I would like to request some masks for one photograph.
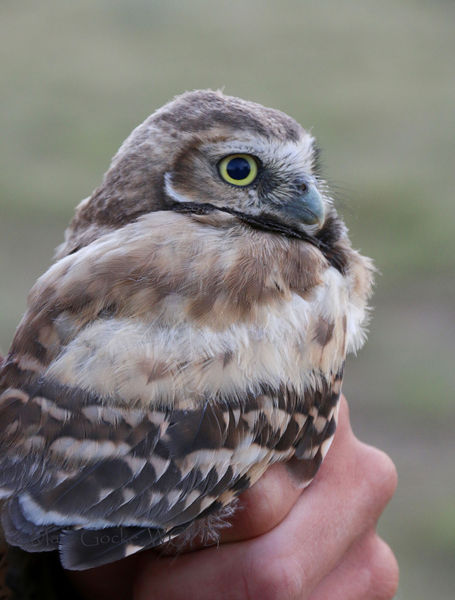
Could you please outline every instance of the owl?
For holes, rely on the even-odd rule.
[[[29,294],[28,306],[0,371],[0,488],[3,532],[9,544],[33,553],[59,549],[61,564],[68,569],[88,569],[165,543],[196,530],[216,535],[214,523],[229,512],[239,494],[255,483],[272,463],[292,459],[302,486],[310,483],[333,441],[346,352],[356,351],[363,343],[373,271],[371,261],[353,250],[318,167],[318,150],[313,136],[282,112],[213,91],[195,91],[181,95],[154,113],[133,131],[117,152],[100,186],[78,206],[52,266],[38,280]]]

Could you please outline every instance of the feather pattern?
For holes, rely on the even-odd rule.
[[[240,401],[236,398],[220,397],[215,403],[207,398],[202,407],[190,410],[140,410],[133,424],[128,423],[128,416],[107,406],[103,407],[95,395],[43,380],[28,389],[28,398],[16,415],[22,435],[20,442],[16,438],[14,460],[9,469],[2,469],[2,486],[15,496],[4,515],[3,526],[10,540],[30,550],[48,550],[57,547],[59,530],[64,532],[62,549],[67,542],[72,548],[63,565],[71,568],[82,568],[117,559],[133,539],[136,547],[141,539],[147,539],[147,546],[163,542],[193,520],[217,510],[255,482],[269,464],[295,456],[307,464],[308,483],[320,464],[323,443],[334,434],[336,419],[334,410],[340,392],[334,392],[342,380],[339,372],[330,386],[326,383],[324,392],[300,397],[290,388],[273,389],[263,383],[260,395],[251,394]],[[99,558],[86,563],[84,542],[97,536],[104,540]],[[40,467],[30,462],[29,439],[42,438]],[[67,413],[61,423],[50,408],[56,399]],[[35,480],[32,487],[23,479],[24,473]],[[112,539],[112,548],[108,551],[108,537]],[[130,540],[125,547],[125,532]],[[28,411],[35,413],[32,421]],[[36,401],[45,398],[47,403]]]

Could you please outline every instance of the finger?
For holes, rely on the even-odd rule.
[[[239,504],[235,514],[230,520],[231,526],[221,531],[221,543],[250,539],[263,534],[271,530],[284,520],[304,490],[302,483],[298,478],[299,468],[289,468],[289,463],[279,463],[269,468],[259,481],[239,497]],[[349,422],[349,414],[346,400],[341,398],[339,420],[334,445],[337,446],[346,440],[347,436],[352,435],[352,431]],[[295,459],[296,463],[302,462]]]
[[[221,543],[250,539],[268,532],[284,520],[302,492],[292,481],[284,465],[276,464],[269,468],[257,483],[239,498],[239,503],[234,515],[230,520],[231,527],[221,530]]]
[[[380,538],[373,533],[369,533],[353,546],[333,571],[325,577],[311,594],[308,600],[325,600],[329,598],[333,600],[389,600],[394,597],[398,587],[399,571],[396,559],[388,545]]]
[[[395,493],[398,481],[396,467],[388,455],[379,449],[359,441],[353,433],[349,419],[349,407],[343,396],[340,403],[339,422],[333,445],[321,467],[315,479],[305,494],[315,494],[318,487],[336,486],[339,492],[350,492],[349,488],[354,488],[357,501],[367,505],[370,510],[372,518],[376,520]]]
[[[334,445],[314,482],[298,500],[285,520],[267,535],[262,550],[264,556],[285,562],[300,556],[300,571],[305,578],[304,587],[313,587],[334,568],[353,543],[364,535],[366,531],[376,526],[376,522],[396,488],[396,471],[390,459],[383,452],[359,442],[353,435],[347,423],[340,428],[341,436],[335,438]],[[312,547],[310,539],[317,543],[317,551],[308,552],[308,547]],[[342,424],[347,417],[347,410],[343,410],[340,416]],[[277,554],[279,548],[284,549]]]
[[[243,562],[245,551],[241,542],[217,547],[208,548],[174,558],[158,558],[151,553],[144,553],[141,558],[142,564],[135,581],[133,595],[133,600],[190,600],[210,600],[227,597],[236,598],[249,598],[244,593],[244,584],[239,566]]]

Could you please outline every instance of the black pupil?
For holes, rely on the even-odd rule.
[[[251,171],[250,165],[246,159],[241,157],[235,157],[228,162],[227,167],[227,172],[230,177],[235,180],[239,181],[247,178]]]

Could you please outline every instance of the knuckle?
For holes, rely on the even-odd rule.
[[[360,453],[359,460],[361,464],[360,469],[361,475],[374,501],[383,507],[388,503],[394,494],[398,483],[398,477],[396,468],[390,457],[383,451],[373,447],[362,444],[364,450]]]
[[[282,481],[273,474],[267,472],[262,479],[240,496],[241,505],[243,509],[240,513],[240,517],[242,524],[242,528],[248,537],[255,537],[263,534],[277,526],[285,517],[290,508],[289,501],[284,494],[284,485],[279,485]]]
[[[382,451],[378,451],[377,467],[379,478],[381,482],[381,486],[384,492],[387,501],[391,499],[396,490],[398,482],[398,476],[396,467],[391,458],[387,454]]]
[[[375,536],[371,552],[370,569],[369,567],[370,577],[370,583],[369,596],[375,600],[391,600],[395,595],[397,591],[399,580],[399,568],[395,557],[389,546],[379,537]]]

